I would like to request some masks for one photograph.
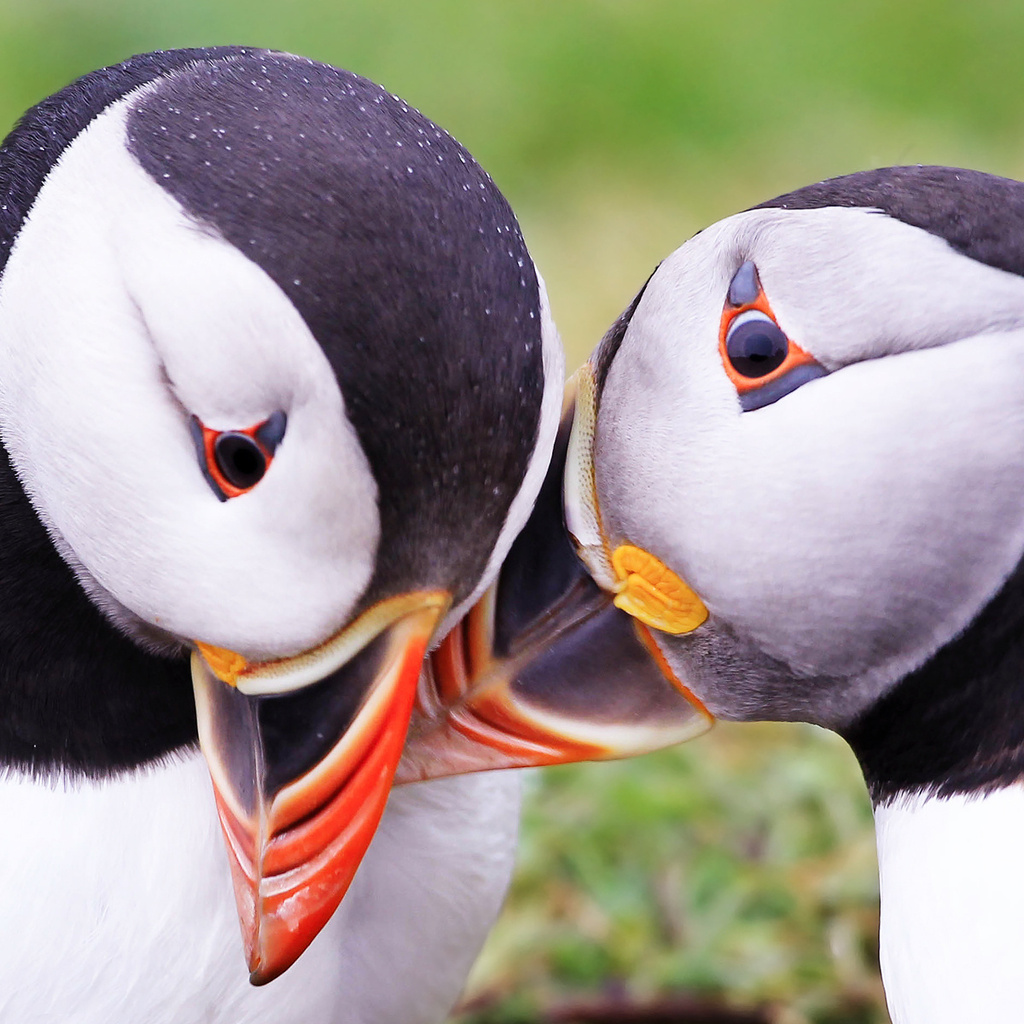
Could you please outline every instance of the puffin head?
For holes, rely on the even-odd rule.
[[[562,578],[524,574],[530,555],[515,544],[496,591],[499,614],[532,601],[523,636],[545,629],[555,638],[546,655],[514,668],[516,695],[562,710],[575,729],[601,721],[609,740],[598,757],[628,753],[680,738],[690,700],[692,725],[714,718],[803,720],[841,731],[855,746],[876,799],[917,786],[951,792],[1020,775],[1024,739],[1010,706],[1021,694],[1008,680],[1024,655],[1020,567],[1024,543],[1024,400],[1024,184],[980,173],[939,167],[896,167],[821,182],[721,221],[698,234],[662,262],[577,376],[571,428],[557,450],[558,477],[524,532],[562,553]],[[584,591],[602,606],[607,625],[599,636],[563,614]],[[566,744],[547,759],[595,755]],[[487,687],[466,706],[487,708]],[[641,722],[658,727],[641,734],[622,731]],[[656,690],[657,674],[673,686]]]
[[[86,76],[28,113],[0,150],[0,430],[7,459],[3,490],[8,520],[34,537],[33,553],[6,558],[10,637],[38,653],[15,690],[23,705],[61,708],[43,746],[12,718],[2,750],[15,767],[96,775],[135,768],[190,743],[197,723],[226,837],[252,980],[268,982],[299,955],[338,904],[379,820],[403,743],[424,653],[486,586],[525,520],[543,478],[557,423],[562,358],[543,291],[509,206],[464,147],[395,96],[351,73],[286,54],[240,48],[152,53]]]
[[[1014,572],[1024,547],[1024,482],[1017,471],[1024,448],[1024,408],[1019,387],[1024,361],[1024,185],[979,173],[930,166],[865,172],[811,186],[715,224],[666,259],[590,361],[598,411],[592,453],[596,487],[594,502],[612,550],[625,542],[646,550],[689,586],[707,609],[707,620],[691,632],[656,634],[664,658],[714,715],[734,719],[802,720],[844,730],[969,625]]]

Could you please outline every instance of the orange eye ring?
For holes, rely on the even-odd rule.
[[[741,264],[732,277],[720,322],[719,339],[720,356],[724,368],[737,393],[741,411],[748,412],[770,405],[808,382],[826,375],[828,371],[808,353],[792,341],[779,324],[763,290],[755,264],[749,259]]]
[[[792,340],[780,326],[763,290],[759,288],[758,294],[753,301],[734,306],[727,302],[724,308],[720,322],[719,347],[722,363],[727,375],[740,396],[755,391],[777,380],[799,366],[819,365],[815,359]],[[764,315],[785,335],[788,345],[785,358],[770,372],[754,377],[742,374],[735,368],[727,346],[730,329],[738,316],[754,310]]]
[[[219,431],[208,427],[193,414],[190,421],[190,428],[203,474],[218,499],[223,501],[248,493],[264,476],[272,461],[277,447],[283,437],[287,421],[286,413],[279,411],[254,426],[235,430]]]

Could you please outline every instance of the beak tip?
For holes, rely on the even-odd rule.
[[[297,944],[280,943],[261,948],[255,947],[246,950],[246,961],[249,972],[249,983],[254,987],[262,987],[272,982],[286,972],[296,961],[317,932],[314,929],[305,941],[300,940]]]
[[[263,965],[257,962],[255,966],[251,968],[249,976],[249,982],[254,987],[261,987],[272,981],[282,973],[281,971],[268,971],[264,970]]]

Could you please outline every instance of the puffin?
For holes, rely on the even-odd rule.
[[[485,602],[471,613],[480,653],[465,657],[460,699],[440,707],[407,754],[408,774],[425,776],[452,736],[467,756],[515,714],[519,742],[503,754],[509,764],[592,755],[625,755],[724,719],[810,722],[843,735],[860,761],[875,811],[881,894],[880,962],[893,1024],[1009,1024],[1020,1020],[1024,996],[1024,376],[1024,184],[978,171],[908,165],[854,173],[793,191],[703,229],[659,265],[577,375],[550,473],[534,513]]]
[[[511,209],[488,175],[455,139],[396,96],[352,73],[289,54],[239,46],[149,53],[87,75],[28,111],[0,147],[0,803],[6,838],[0,858],[0,1016],[4,1021],[433,1024],[446,1014],[500,905],[512,866],[520,792],[514,774],[451,778],[390,794],[426,654],[490,585],[542,486],[556,434],[564,380],[561,351],[545,291]]]

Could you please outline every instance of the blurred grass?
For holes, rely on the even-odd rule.
[[[997,0],[860,0],[834,5],[812,0],[485,0],[289,0],[0,0],[0,126],[77,75],[143,50],[239,42],[290,50],[351,68],[387,85],[450,130],[475,153],[510,198],[547,282],[572,365],[580,362],[660,259],[710,221],[818,178],[894,163],[946,163],[1024,177],[1024,5]],[[780,1024],[864,1024],[884,1019],[872,957],[876,916],[870,814],[853,759],[836,738],[796,726],[720,727],[690,746],[629,763],[553,769],[532,778],[520,867],[508,908],[474,976],[472,991],[502,997],[486,1019],[511,1021],[565,995],[611,987],[641,996],[678,988],[720,996],[738,1004],[775,1003]]]
[[[540,1019],[542,1010],[587,993],[603,992],[642,1003],[661,994],[681,991],[739,1007],[771,1006],[778,1024],[872,1024],[886,1020],[877,973],[877,882],[870,808],[855,761],[841,739],[807,725],[718,725],[710,734],[684,746],[627,762],[568,766],[531,773],[519,864],[506,910],[475,969],[466,997],[481,1009],[464,1017],[465,1024],[524,1024]]]

